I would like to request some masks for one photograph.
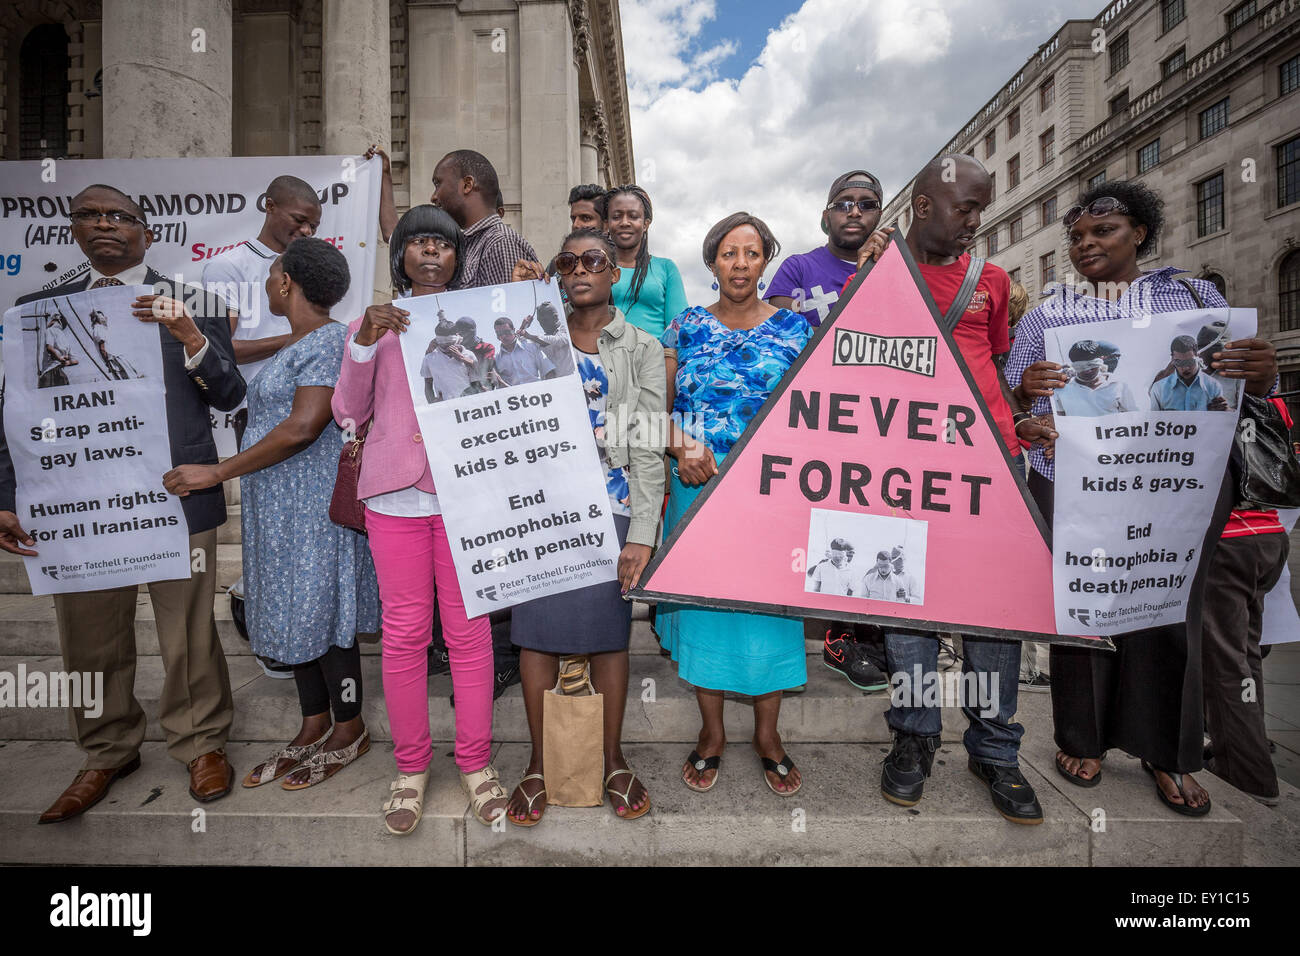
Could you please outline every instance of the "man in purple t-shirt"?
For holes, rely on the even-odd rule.
[[[766,298],[773,306],[801,312],[816,327],[829,316],[847,279],[856,272],[858,252],[871,235],[880,219],[882,192],[878,179],[865,170],[853,170],[838,177],[830,188],[827,204],[821,215],[821,229],[829,236],[826,245],[804,254],[790,255],[781,265],[768,288]]]

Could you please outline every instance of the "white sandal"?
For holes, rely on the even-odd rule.
[[[499,782],[499,774],[490,763],[480,770],[469,774],[462,773],[460,778],[462,787],[470,803],[474,817],[484,825],[491,826],[495,821],[483,815],[483,809],[490,801],[509,798]],[[498,817],[507,813],[506,808],[501,808],[497,813]],[[486,784],[490,784],[485,792],[481,792]]]
[[[383,806],[385,817],[385,826],[389,833],[400,836],[410,834],[418,825],[422,816],[422,807],[424,794],[429,778],[429,769],[417,774],[400,774],[397,780],[390,785],[391,797]],[[409,829],[403,830],[396,829],[387,822],[389,815],[402,810],[408,810],[414,813],[415,819]],[[415,796],[397,796],[404,790],[415,791]]]

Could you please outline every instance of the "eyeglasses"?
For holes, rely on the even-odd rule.
[[[826,211],[834,211],[844,214],[849,214],[855,206],[863,213],[881,208],[880,201],[874,199],[844,200],[827,203]]]
[[[569,275],[576,269],[580,260],[587,273],[600,273],[610,266],[610,259],[606,253],[597,249],[590,249],[585,251],[580,255],[569,252],[563,252],[556,256],[554,262],[556,271],[561,275]]]
[[[97,224],[101,218],[106,218],[113,226],[134,225],[146,226],[145,221],[131,214],[118,211],[98,212],[82,210],[70,213],[68,218],[74,225]]]
[[[1085,207],[1081,205],[1072,206],[1064,215],[1063,224],[1067,230],[1075,225],[1085,212],[1094,218],[1100,217],[1114,213],[1129,214],[1129,209],[1123,202],[1113,197],[1106,196],[1097,199]]]
[[[425,247],[432,243],[438,248],[446,250],[451,250],[454,245],[444,238],[436,235],[416,235],[407,239],[406,244],[406,248],[421,247]]]

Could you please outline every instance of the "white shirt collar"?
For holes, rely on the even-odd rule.
[[[147,267],[143,261],[137,265],[127,269],[111,277],[126,285],[142,285],[147,284]],[[89,267],[89,279],[86,288],[91,288],[99,280],[106,277],[92,266]]]

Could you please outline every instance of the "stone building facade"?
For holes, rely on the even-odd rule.
[[[1093,19],[1067,21],[940,152],[975,155],[994,177],[995,193],[977,238],[976,251],[1008,271],[1029,290],[1032,303],[1048,283],[1073,278],[1060,218],[1079,195],[1095,182],[1140,178],[1165,199],[1166,226],[1157,249],[1141,263],[1144,270],[1172,264],[1217,282],[1232,305],[1257,308],[1261,333],[1279,347],[1285,391],[1300,391],[1300,0],[1114,0]],[[911,182],[887,204],[884,219],[908,225]],[[1292,399],[1300,421],[1300,398]]]
[[[16,0],[0,5],[0,159],[283,155],[360,152],[375,141],[391,153],[399,209],[428,199],[435,162],[450,149],[468,147],[484,153],[498,169],[508,221],[542,248],[557,243],[568,227],[567,192],[573,184],[635,181],[618,0]]]

